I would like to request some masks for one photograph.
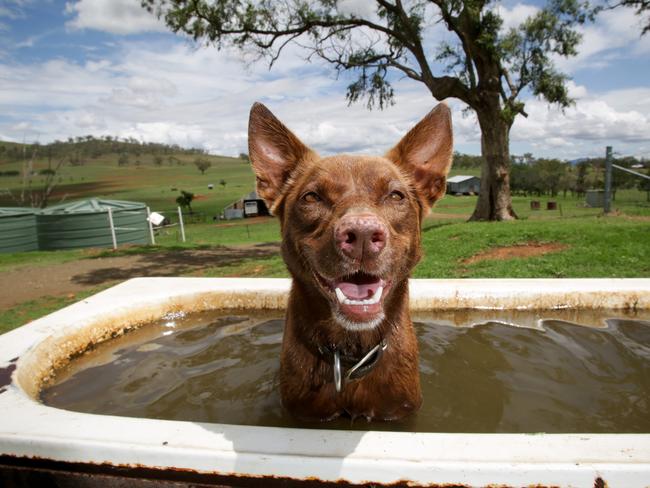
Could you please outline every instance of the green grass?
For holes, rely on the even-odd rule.
[[[93,249],[77,249],[49,251],[37,251],[13,253],[0,253],[0,273],[25,267],[36,267],[60,264],[81,259],[85,259],[97,257],[101,257],[107,250],[91,248]]]
[[[440,201],[424,224],[423,241],[425,256],[414,272],[416,278],[500,277],[650,277],[650,221],[650,204],[645,193],[634,190],[619,190],[613,203],[614,216],[602,217],[602,209],[585,208],[584,200],[561,195],[555,197],[513,196],[513,207],[521,220],[505,223],[466,223],[476,204],[476,196],[447,196]],[[40,267],[82,259],[112,256],[211,248],[217,246],[247,246],[280,240],[279,226],[275,218],[257,222],[246,220],[215,225],[210,218],[220,213],[225,206],[253,189],[254,177],[249,164],[239,159],[210,156],[213,166],[202,176],[192,163],[194,155],[177,155],[183,164],[155,166],[150,155],[143,155],[140,166],[117,167],[117,155],[106,155],[83,166],[64,167],[52,205],[65,195],[67,200],[92,197],[146,202],[153,211],[160,211],[175,219],[179,190],[192,191],[197,197],[192,205],[194,210],[207,216],[205,222],[188,224],[186,228],[187,243],[181,242],[178,226],[167,229],[157,236],[157,245],[124,247],[115,252],[109,249],[71,250],[0,254],[0,273],[26,267]],[[22,304],[0,314],[0,333],[51,312],[99,290],[94,289],[72,297],[49,297]],[[206,268],[192,272],[192,276],[288,276],[280,256],[244,260],[236,265]],[[499,247],[530,243],[562,243],[563,250],[536,257],[481,261],[465,265],[463,261],[477,253]],[[1,177],[0,189],[19,190],[22,181],[21,177]],[[13,204],[0,190],[0,206]],[[20,163],[3,164],[3,170],[20,169]],[[531,200],[540,201],[541,211],[530,210]],[[548,200],[557,202],[558,210],[545,210]],[[456,170],[452,174],[479,174],[476,170]],[[36,161],[35,169],[47,168],[47,162]],[[35,176],[32,183],[37,186],[43,177]],[[225,187],[218,184],[222,178],[227,182]],[[216,186],[212,191],[206,187],[211,183]]]
[[[413,273],[414,278],[487,278],[511,277],[515,278],[604,277],[650,277],[650,224],[647,220],[623,217],[587,217],[530,219],[501,223],[469,223],[457,220],[428,218],[425,222],[422,235],[424,257]],[[77,259],[157,252],[173,252],[183,249],[210,248],[219,245],[246,245],[279,241],[279,226],[275,220],[270,219],[264,223],[246,226],[245,221],[229,227],[217,227],[211,224],[196,224],[188,226],[188,243],[178,243],[172,235],[161,237],[159,246],[141,246],[127,247],[117,250],[84,250],[20,253],[0,255],[0,271],[27,265],[46,265]],[[96,288],[72,296],[47,297],[22,304],[0,314],[0,333],[11,329],[66,306],[100,290]],[[257,259],[249,259],[235,265],[216,267],[207,266],[199,271],[190,272],[191,276],[216,277],[231,276],[270,277],[287,277],[288,273],[280,256]],[[462,262],[478,253],[494,248],[531,243],[559,243],[564,246],[563,250],[536,257],[478,261],[472,265]]]
[[[274,256],[274,257],[258,259],[251,259],[237,265],[216,267],[207,267],[199,272],[193,273],[193,276],[208,277],[268,277],[275,278],[290,277],[284,262],[280,256]]]
[[[424,229],[423,236],[424,258],[415,270],[414,277],[423,278],[463,278],[468,277],[485,278],[510,277],[514,278],[607,277],[650,277],[650,252],[648,245],[650,238],[650,224],[646,221],[638,221],[607,217],[591,217],[550,220],[525,220],[502,223],[434,223]],[[567,247],[563,250],[536,257],[481,261],[467,266],[463,261],[480,252],[499,247],[532,243],[560,243]]]
[[[583,198],[577,198],[570,195],[565,196],[561,194],[554,197],[546,196],[513,196],[512,201],[514,209],[519,218],[528,219],[557,219],[571,217],[594,217],[603,214],[602,208],[590,208],[585,206]],[[624,213],[630,215],[650,215],[650,203],[647,199],[646,193],[633,189],[617,191],[615,199],[612,203],[612,211]],[[447,195],[432,209],[436,213],[447,214],[467,219],[473,211],[478,197],[474,196],[459,196]],[[541,210],[531,210],[531,201],[539,201]],[[546,210],[548,201],[556,202],[557,210]]]
[[[0,313],[0,335],[27,323],[63,308],[98,292],[104,288],[94,288],[79,293],[61,296],[50,296],[22,303],[7,310]]]
[[[218,215],[223,207],[251,191],[254,184],[254,177],[249,163],[240,159],[216,156],[205,156],[213,163],[203,176],[192,162],[196,156],[179,154],[175,156],[183,163],[171,165],[166,162],[161,166],[154,166],[151,155],[141,156],[142,164],[138,166],[132,164],[120,168],[117,164],[118,154],[108,154],[94,160],[90,160],[83,166],[64,166],[59,172],[56,178],[57,185],[50,201],[51,205],[55,204],[65,196],[66,201],[92,197],[146,202],[152,210],[174,215],[177,205],[175,200],[181,190],[192,192],[196,198],[192,205],[194,211],[204,213],[208,216]],[[22,177],[0,177],[0,188],[18,192],[22,184]],[[0,206],[15,206],[10,197],[0,192]],[[44,183],[44,176],[32,176],[32,184],[36,189]],[[43,159],[35,161],[34,170],[47,169],[47,162]],[[9,163],[2,166],[3,170],[20,169],[20,163]],[[214,184],[214,190],[208,190],[208,184]],[[226,181],[225,187],[218,183],[222,179]]]
[[[270,218],[258,223],[249,224],[247,220],[234,221],[228,224],[195,224],[186,226],[186,243],[182,242],[178,228],[172,228],[156,238],[156,243],[165,246],[174,245],[184,247],[194,247],[204,245],[249,245],[268,242],[279,242],[280,238],[279,225],[276,220]]]

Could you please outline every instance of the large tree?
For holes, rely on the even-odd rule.
[[[472,216],[472,220],[508,220],[516,217],[511,204],[509,173],[509,134],[516,116],[527,116],[522,96],[532,94],[564,108],[571,103],[566,86],[567,77],[556,70],[553,63],[553,56],[573,56],[581,38],[575,28],[591,16],[588,4],[579,0],[549,0],[547,4],[516,27],[505,29],[495,2],[487,0],[367,0],[372,9],[366,15],[349,10],[350,2],[328,0],[141,0],[144,6],[164,19],[169,28],[218,47],[230,44],[246,49],[252,49],[267,57],[272,65],[289,43],[296,42],[306,50],[308,56],[317,56],[332,64],[338,71],[352,71],[357,78],[348,86],[347,97],[351,103],[367,97],[368,107],[392,105],[394,94],[391,82],[399,72],[424,84],[435,99],[458,98],[475,112],[480,126],[483,161],[480,196]],[[435,24],[442,24],[449,32],[442,41],[435,41]]]

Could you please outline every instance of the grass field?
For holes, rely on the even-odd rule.
[[[603,217],[602,209],[586,208],[583,200],[569,196],[513,197],[513,207],[521,220],[505,223],[467,223],[476,202],[475,196],[447,196],[440,201],[423,225],[424,258],[413,273],[416,278],[510,277],[650,277],[650,204],[645,193],[634,190],[617,191],[612,214]],[[86,165],[65,168],[54,204],[65,195],[67,200],[89,197],[144,201],[154,210],[173,213],[176,207],[175,199],[181,189],[195,193],[194,211],[205,214],[204,221],[187,225],[187,242],[181,242],[177,227],[165,230],[157,236],[157,245],[123,248],[117,251],[100,249],[0,254],[0,284],[4,271],[24,269],[34,272],[63,263],[108,256],[157,252],[174,252],[180,249],[209,249],[218,246],[248,246],[264,242],[278,242],[280,238],[279,224],[273,218],[213,223],[211,217],[220,213],[224,206],[246,194],[253,188],[254,178],[249,164],[241,159],[210,157],[213,165],[203,176],[192,163],[192,155],[179,156],[183,164],[155,166],[143,156],[140,166],[117,167],[117,156],[100,158]],[[14,327],[57,309],[99,289],[95,288],[76,296],[51,296],[27,302],[0,313],[0,332]],[[235,265],[217,266],[206,265],[192,276],[288,276],[280,256],[244,260]],[[16,191],[22,181],[17,177],[1,177],[0,187]],[[0,206],[11,204],[6,192],[0,198]],[[531,210],[530,200],[539,200],[541,210]],[[557,210],[545,210],[549,200],[557,203]],[[505,248],[505,258],[488,253]],[[46,167],[45,161],[39,161],[35,168]],[[547,252],[537,254],[533,251],[547,248]],[[12,169],[11,165],[3,164],[3,170]],[[226,181],[225,187],[218,184],[221,179]],[[209,182],[216,187],[208,191]]]

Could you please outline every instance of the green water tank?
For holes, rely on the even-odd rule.
[[[35,210],[31,208],[11,207],[0,208],[0,252],[17,252],[38,250],[38,245],[37,228]]]
[[[146,204],[138,202],[96,199],[88,199],[49,207],[40,211],[37,215],[37,220],[39,248],[43,250],[95,247],[109,247],[113,245],[109,220],[109,209],[111,209],[118,246],[126,244],[149,244],[149,237],[146,208]]]

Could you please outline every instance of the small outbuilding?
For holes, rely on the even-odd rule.
[[[269,216],[270,212],[263,199],[260,198],[256,191],[253,191],[236,201],[227,206],[224,210],[224,216],[227,220],[240,218],[260,216]]]
[[[592,189],[586,191],[586,206],[593,208],[603,208],[605,203],[605,190],[596,190]]]
[[[43,250],[94,247],[109,247],[113,245],[111,228],[109,216],[109,208],[112,218],[117,244],[149,244],[149,237],[146,204],[141,202],[95,199],[89,199],[49,207],[40,211],[36,218],[38,230],[39,248]]]
[[[18,207],[6,207],[0,209],[0,252],[20,252],[38,250],[38,240],[35,209]]]
[[[455,195],[472,195],[480,193],[480,178],[475,176],[461,175],[457,175],[447,179],[447,193]]]

